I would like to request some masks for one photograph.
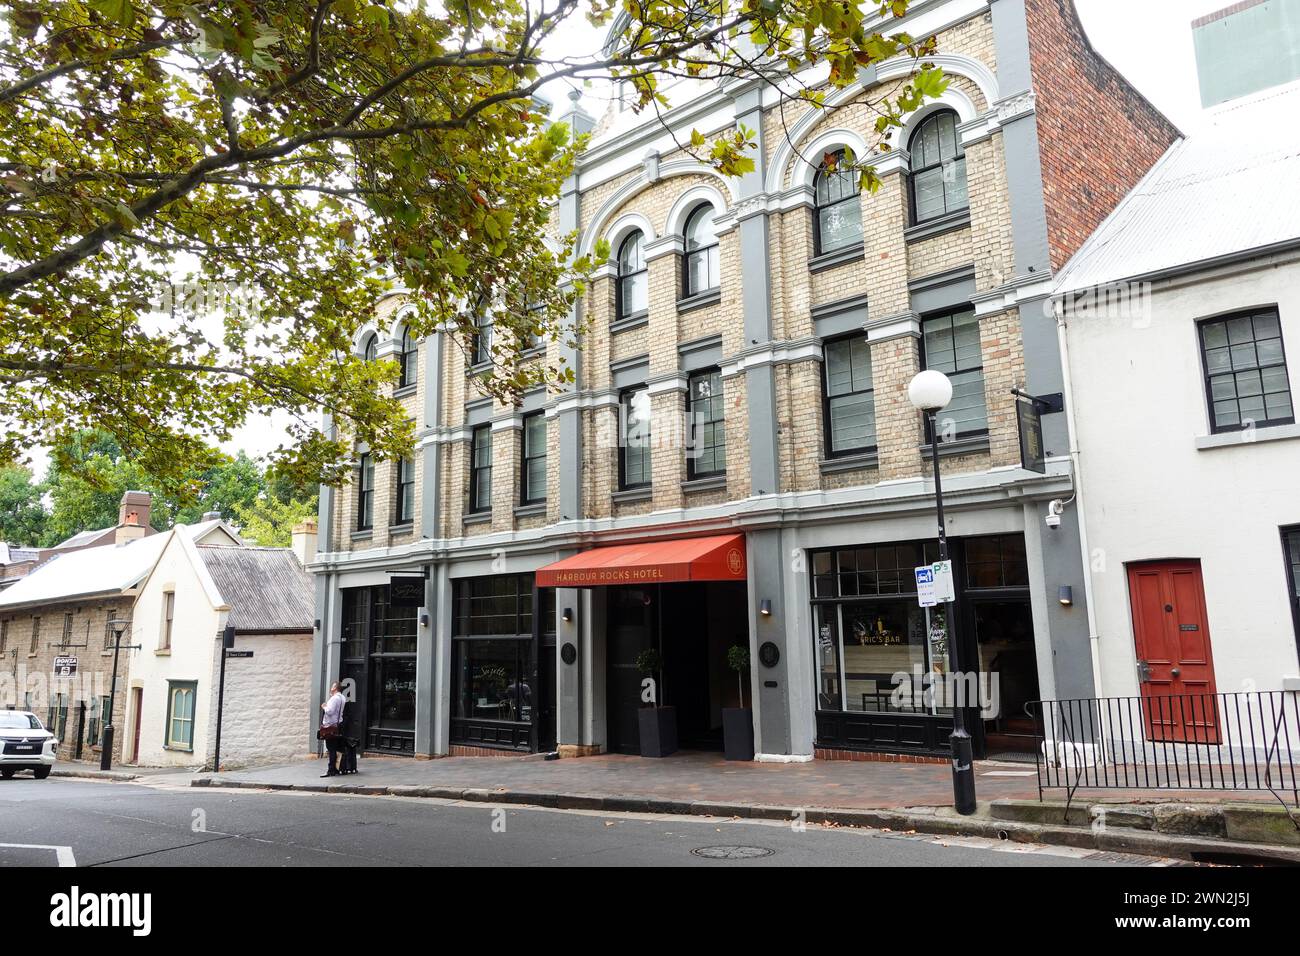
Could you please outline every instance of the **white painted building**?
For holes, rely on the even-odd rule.
[[[295,532],[295,549],[197,544],[184,535],[172,535],[138,597],[134,614],[136,642],[143,646],[130,663],[125,753],[129,762],[154,766],[212,766],[216,747],[222,632],[228,626],[235,628],[234,651],[252,653],[252,657],[227,658],[221,737],[222,769],[307,756],[314,743],[311,734],[310,667],[313,631],[312,604],[313,585],[299,556],[315,551],[314,526]]]
[[[1066,508],[1082,507],[1091,590],[1089,605],[1099,697],[1279,690],[1300,670],[1300,429],[1294,412],[1300,371],[1300,132],[1300,83],[1230,104],[1217,113],[1210,127],[1176,144],[1091,237],[1060,274],[1055,297],[1069,386],[1081,492]]]

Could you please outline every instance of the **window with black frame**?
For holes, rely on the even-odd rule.
[[[649,486],[652,480],[651,431],[651,403],[648,388],[643,385],[623,391],[620,397],[620,422],[621,436],[619,452],[620,488],[624,490]]]
[[[687,220],[684,232],[685,266],[683,273],[683,292],[685,296],[697,295],[717,289],[720,283],[719,260],[719,241],[714,220],[714,210],[711,204],[702,204],[693,211]]]
[[[942,713],[944,709],[922,697],[916,676],[949,671],[944,608],[920,608],[916,595],[915,568],[938,559],[937,542],[910,542],[812,552],[814,649],[817,709],[824,711]]]
[[[471,337],[470,361],[472,366],[476,368],[491,363],[492,359],[493,327],[490,317],[485,312],[481,312],[476,316],[474,325],[475,329]]]
[[[469,513],[483,513],[491,510],[492,448],[492,434],[490,425],[482,425],[473,429],[471,440],[469,497]]]
[[[909,144],[911,184],[914,221],[918,224],[966,209],[969,205],[965,155],[957,126],[959,121],[956,112],[944,110],[927,117],[912,135]]]
[[[925,317],[922,322],[923,342],[922,367],[943,372],[950,379],[953,389],[952,401],[938,415],[942,440],[988,434],[988,418],[984,387],[979,321],[974,311],[968,309],[959,312]],[[927,420],[927,440],[933,440],[930,434]]]
[[[407,328],[403,326],[399,340],[399,375],[398,388],[404,388],[415,384],[418,377],[418,346]]]
[[[722,476],[726,471],[725,405],[720,370],[712,369],[691,374],[688,381],[687,409],[689,434],[687,466],[689,479]]]
[[[537,701],[533,607],[533,575],[525,574],[462,579],[456,582],[452,647],[452,742],[522,750],[529,749],[533,712]]]
[[[378,336],[372,332],[365,338],[362,350],[362,356],[364,361],[369,362],[373,362],[377,357]]]
[[[850,167],[847,152],[842,149],[828,155],[814,177],[814,212],[816,253],[823,254],[860,245],[863,237],[860,191],[860,172]]]
[[[359,531],[372,529],[373,524],[374,478],[374,462],[372,456],[368,453],[363,453],[359,456],[357,474],[357,517],[356,526]]]
[[[617,260],[618,276],[616,312],[618,318],[623,319],[637,316],[648,310],[648,276],[644,250],[644,234],[638,230],[627,237],[620,246]]]
[[[538,412],[523,417],[520,472],[521,504],[527,505],[545,502],[547,498],[547,426],[544,412]]]
[[[1278,310],[1268,308],[1200,322],[1199,327],[1212,431],[1216,433],[1254,426],[1259,427],[1293,423],[1295,419]]]
[[[1283,550],[1287,576],[1289,601],[1292,609],[1293,619],[1298,649],[1300,646],[1300,525],[1282,529]]]
[[[867,336],[862,334],[827,342],[824,346],[824,409],[827,455],[831,457],[867,453],[876,449],[876,429],[870,348]]]
[[[405,525],[413,522],[415,507],[415,463],[413,458],[402,457],[398,460],[396,470],[396,487],[394,525]]]

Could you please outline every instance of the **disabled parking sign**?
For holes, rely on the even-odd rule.
[[[915,576],[919,606],[924,607],[933,607],[939,603],[935,584],[935,575],[933,566],[927,565],[915,568]]]

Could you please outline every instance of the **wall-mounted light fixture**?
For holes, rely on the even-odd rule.
[[[315,630],[319,630],[321,625],[321,621],[318,617],[314,622],[313,626]]]
[[[562,610],[562,620],[566,623],[571,623],[573,620],[573,613],[572,608],[566,607]]]
[[[424,612],[419,615],[419,625],[422,627],[429,627],[430,617],[428,613]]]
[[[770,599],[762,599],[760,603],[760,614],[764,616],[771,616],[772,610],[772,603]]]
[[[1065,607],[1071,607],[1073,603],[1072,587],[1069,585],[1063,585],[1059,587],[1058,596],[1059,603]]]

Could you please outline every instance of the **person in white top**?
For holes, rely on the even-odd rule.
[[[341,720],[346,700],[341,690],[341,682],[334,682],[331,686],[329,699],[321,705],[323,713],[321,728],[329,756],[329,764],[326,772],[320,776],[324,777],[339,775],[337,765],[341,739]]]

